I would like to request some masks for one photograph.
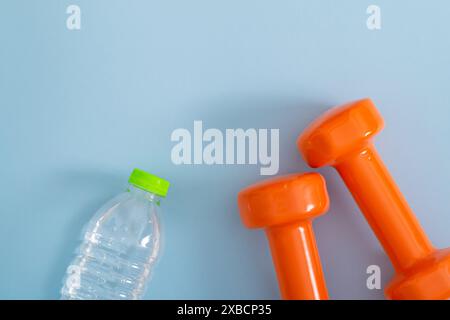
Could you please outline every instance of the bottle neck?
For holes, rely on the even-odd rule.
[[[129,183],[127,191],[131,193],[134,196],[145,199],[149,201],[154,203],[159,206],[160,205],[161,197],[153,193],[139,188]]]

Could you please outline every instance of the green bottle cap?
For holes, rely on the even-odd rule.
[[[136,168],[134,169],[129,178],[128,182],[133,185],[139,188],[153,193],[162,197],[166,197],[170,184],[168,181],[161,178],[157,176]]]

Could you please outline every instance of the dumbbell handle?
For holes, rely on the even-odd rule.
[[[281,293],[283,299],[314,300],[323,300],[328,299],[328,295],[318,253],[311,221],[307,220],[296,223],[267,228],[266,231],[277,276]]]
[[[434,249],[430,241],[424,232],[415,216],[372,144],[371,144],[356,152],[348,155],[339,161],[335,166],[380,242],[397,271],[403,271],[407,269],[420,259],[432,253]]]

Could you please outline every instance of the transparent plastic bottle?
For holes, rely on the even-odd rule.
[[[144,293],[153,267],[160,253],[162,237],[159,216],[159,207],[161,198],[166,196],[170,182],[135,168],[130,177],[128,190],[113,198],[100,208],[84,229],[82,243],[76,251],[76,257],[68,267],[61,292],[61,299],[117,300],[121,299],[132,300],[141,299]]]

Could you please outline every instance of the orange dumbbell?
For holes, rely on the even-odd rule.
[[[393,299],[450,299],[450,248],[439,250],[435,249],[421,227],[400,191],[378,155],[372,143],[372,137],[383,129],[383,119],[369,98],[331,109],[311,124],[299,137],[298,148],[311,167],[333,166],[341,176],[393,264],[397,274],[385,291],[388,298]]]
[[[312,227],[312,219],[322,214],[328,209],[329,203],[325,182],[322,176],[316,173],[296,174],[265,181],[242,190],[238,196],[238,204],[243,224],[250,228],[265,228],[281,292],[283,299],[291,299],[314,300],[328,299],[327,291]]]

